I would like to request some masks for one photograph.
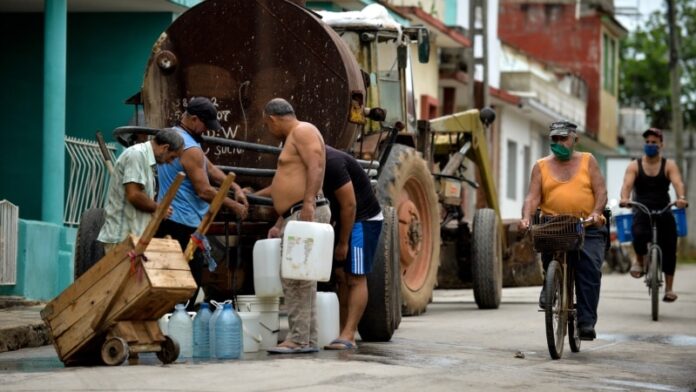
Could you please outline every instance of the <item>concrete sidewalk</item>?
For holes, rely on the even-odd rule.
[[[0,352],[12,351],[27,347],[36,347],[53,343],[46,327],[40,316],[40,312],[45,305],[36,301],[27,301],[17,297],[0,297]]]

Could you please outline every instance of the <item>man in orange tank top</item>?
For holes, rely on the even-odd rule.
[[[584,245],[577,253],[573,252],[568,254],[568,261],[574,265],[576,272],[575,276],[579,333],[582,340],[592,340],[596,337],[595,328],[601,281],[601,266],[603,262],[608,233],[603,213],[607,200],[606,184],[596,160],[591,154],[573,151],[578,142],[577,125],[566,121],[558,121],[550,125],[551,154],[537,161],[532,171],[528,193],[523,208],[520,226],[527,229],[533,216],[540,207],[542,215],[570,214],[591,219],[596,223],[586,230]],[[545,270],[551,259],[551,255],[541,254]],[[545,296],[542,289],[539,306],[543,308]]]

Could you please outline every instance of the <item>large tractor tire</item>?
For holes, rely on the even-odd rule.
[[[497,215],[493,209],[484,208],[476,211],[474,215],[472,239],[471,257],[472,281],[475,300],[480,309],[495,309],[499,307],[502,291],[502,246],[500,226],[497,221]]]
[[[379,239],[372,270],[367,276],[368,290],[368,303],[358,326],[358,330],[362,339],[366,341],[385,342],[390,340],[394,332],[399,326],[401,319],[401,279],[400,281],[398,222],[394,208],[387,206],[383,208],[384,220],[381,234]]]
[[[105,220],[105,210],[101,208],[94,208],[84,211],[82,214],[76,236],[74,262],[74,279],[78,278],[105,255],[103,246],[97,239]]]
[[[438,200],[433,179],[427,164],[413,148],[402,145],[394,145],[378,179],[377,193],[380,203],[394,207],[399,223],[399,252],[401,275],[402,315],[417,315],[423,313],[431,299],[436,280],[439,263],[440,241],[439,211]]]

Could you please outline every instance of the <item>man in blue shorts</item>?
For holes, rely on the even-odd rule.
[[[345,153],[326,145],[326,165],[323,188],[323,193],[329,201],[336,234],[335,241],[334,263],[340,307],[340,335],[324,348],[328,350],[341,350],[357,348],[355,340],[355,333],[368,301],[368,294],[366,274],[370,273],[383,221],[381,208],[372,188],[368,177],[356,159]]]

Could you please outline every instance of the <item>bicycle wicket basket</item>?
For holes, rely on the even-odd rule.
[[[566,252],[580,249],[583,245],[584,239],[584,227],[581,219],[575,216],[569,215],[558,215],[554,216],[541,216],[537,218],[530,228],[534,249],[538,252],[546,253],[551,252]]]

